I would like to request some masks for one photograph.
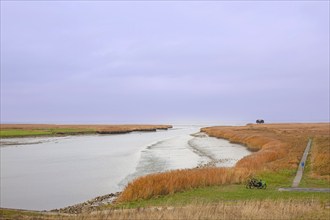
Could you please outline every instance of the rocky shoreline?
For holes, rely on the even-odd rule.
[[[76,214],[89,212],[98,210],[100,206],[108,205],[114,203],[115,200],[117,199],[121,192],[115,192],[117,193],[112,193],[101,196],[99,196],[93,199],[89,200],[85,202],[70,206],[58,209],[50,210],[50,212],[62,213],[71,214]]]
[[[85,202],[63,208],[50,210],[49,212],[61,213],[66,214],[73,214],[90,213],[90,212],[99,210],[101,206],[109,205],[114,203],[121,193],[122,192],[115,192],[117,193],[112,193],[101,196],[99,196]],[[209,167],[216,167],[216,163],[220,162],[224,162],[221,160],[214,160],[204,164],[200,164],[194,168],[191,169],[197,169]],[[225,160],[227,159],[222,159]]]

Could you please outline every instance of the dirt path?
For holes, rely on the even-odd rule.
[[[306,192],[328,192],[328,193],[330,192],[330,188],[280,188],[277,190],[282,191],[291,191]]]

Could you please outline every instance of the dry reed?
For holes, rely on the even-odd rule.
[[[179,207],[152,207],[133,209],[110,209],[75,215],[37,212],[33,213],[34,212],[17,211],[9,216],[3,215],[2,217],[0,212],[0,219],[5,219],[48,220],[52,220],[56,219],[61,220],[103,220],[114,219],[119,220],[134,219],[138,220],[153,219],[192,219],[190,220],[199,219],[263,219],[275,220],[288,219],[324,219],[328,220],[330,215],[330,209],[329,204],[323,204],[318,201],[312,200],[303,201],[299,200],[264,200],[262,201],[238,201],[215,203],[208,203],[204,204],[200,203],[193,203],[187,206]]]
[[[194,188],[215,185],[227,184],[240,183],[244,181],[250,174],[249,170],[244,169],[224,168],[202,168],[204,169],[176,170],[162,173],[154,174],[149,175],[138,178],[127,186],[125,190],[121,194],[117,201],[126,201],[142,199],[148,199],[155,196],[162,195],[170,194],[181,191]]]
[[[117,130],[128,130],[149,129],[153,129],[157,128],[162,129],[170,128],[173,126],[167,125],[146,125],[136,124],[116,125],[102,125],[98,124],[92,125],[93,124],[85,125],[74,125],[64,124],[60,125],[56,124],[0,124],[0,129],[50,129],[61,128],[66,129],[64,128],[81,129],[85,129],[106,130],[110,130],[108,131]]]
[[[101,212],[96,212],[84,215],[81,215],[76,218],[83,219],[98,219],[102,220],[111,219],[115,219],[119,220],[124,219],[199,219],[272,219],[276,220],[283,219],[329,219],[330,211],[329,213],[329,208],[316,201],[274,201],[269,200],[265,201],[243,201],[227,203],[209,204],[199,204],[182,207],[154,207],[135,209],[113,210],[108,210]]]

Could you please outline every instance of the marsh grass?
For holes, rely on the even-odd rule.
[[[58,125],[36,124],[0,124],[0,137],[3,138],[26,137],[41,136],[48,136],[71,135],[88,134],[105,133],[103,134],[112,133],[123,133],[135,131],[154,131],[157,129],[166,129],[172,127],[168,125]]]
[[[298,201],[313,200],[319,201],[323,203],[329,203],[330,201],[328,193],[308,192],[279,192],[275,186],[270,187],[265,190],[253,189],[246,189],[244,185],[240,185],[232,184],[233,185],[213,186],[193,189],[169,195],[162,196],[145,200],[139,200],[121,203],[114,204],[102,208],[107,209],[111,208],[120,209],[136,208],[158,206],[164,207],[173,206],[183,206],[191,204],[211,204],[223,202],[240,201],[260,201],[267,200],[271,201],[286,200],[291,200],[293,199]]]
[[[48,219],[83,220],[92,219],[103,220],[114,219],[118,220],[127,219],[197,219],[272,219],[276,220],[285,219],[329,219],[330,211],[328,203],[324,203],[312,199],[304,200],[297,200],[293,199],[289,200],[269,200],[250,201],[226,201],[215,203],[190,203],[189,205],[179,206],[171,206],[163,207],[157,206],[133,209],[110,209],[75,215],[71,215],[48,213],[17,211],[10,211],[10,214],[1,212],[0,219]]]
[[[33,211],[18,210],[12,209],[4,209],[0,208],[0,219],[3,220],[20,220],[24,219],[35,220],[52,220],[70,219],[68,216],[69,215],[65,215],[54,213],[48,213]]]
[[[154,206],[181,206],[193,203],[214,203],[226,201],[240,201],[271,200],[290,200],[294,199],[299,200],[315,200],[330,203],[329,193],[307,192],[298,192],[278,191],[278,188],[283,187],[290,187],[296,172],[295,170],[282,170],[280,171],[269,171],[260,173],[257,177],[266,181],[268,185],[266,190],[252,189],[246,189],[245,184],[230,184],[195,188],[172,194],[159,196],[149,199],[141,199],[132,201],[117,203],[103,208],[134,208]]]
[[[251,174],[248,170],[244,169],[232,168],[204,168],[202,169],[196,169],[176,170],[163,173],[153,174],[138,178],[128,185],[117,200],[118,202],[142,199],[148,199],[157,196],[171,194],[185,190],[200,187],[210,186],[214,185],[233,184],[243,183]]]
[[[4,130],[0,130],[0,136],[1,138],[14,137],[20,137],[35,136],[39,136],[52,135],[53,133],[51,131],[47,130],[27,130],[11,129],[8,129]]]
[[[49,129],[36,129],[32,130],[18,129],[12,129],[0,130],[0,137],[5,138],[23,137],[42,136],[49,136],[68,135],[87,134],[92,134],[97,132],[94,130],[88,129],[84,129],[64,128],[51,128]]]
[[[275,201],[271,200],[264,200],[260,201],[234,201],[214,203],[206,203],[192,204],[180,207],[152,207],[135,209],[109,210],[97,212],[80,216],[78,217],[84,217],[81,219],[90,219],[91,217],[97,219],[179,219],[277,219],[328,219],[330,213],[326,205],[314,200],[297,201],[295,200],[279,200]]]
[[[314,138],[314,142],[312,146],[310,159],[311,173],[312,176],[321,178],[330,181],[330,168],[329,164],[330,158],[330,134],[328,135]]]
[[[312,144],[311,154],[309,154],[302,179],[299,187],[322,188],[330,188],[330,184],[329,177],[330,172],[329,167],[330,155],[325,148],[330,148],[329,143],[330,145],[329,138],[322,139],[316,138],[313,145]]]

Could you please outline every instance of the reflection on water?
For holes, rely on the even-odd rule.
[[[142,175],[174,169],[191,168],[214,161],[217,166],[232,166],[241,158],[250,153],[241,145],[231,144],[227,141],[203,136],[194,137],[189,135],[199,131],[199,127],[193,126],[186,126],[182,127],[176,127],[167,131],[147,132],[136,132],[127,134],[109,135],[75,136],[55,138],[6,139],[13,144],[1,148],[1,207],[41,210],[58,208],[82,202],[97,196],[121,190],[131,180]]]

